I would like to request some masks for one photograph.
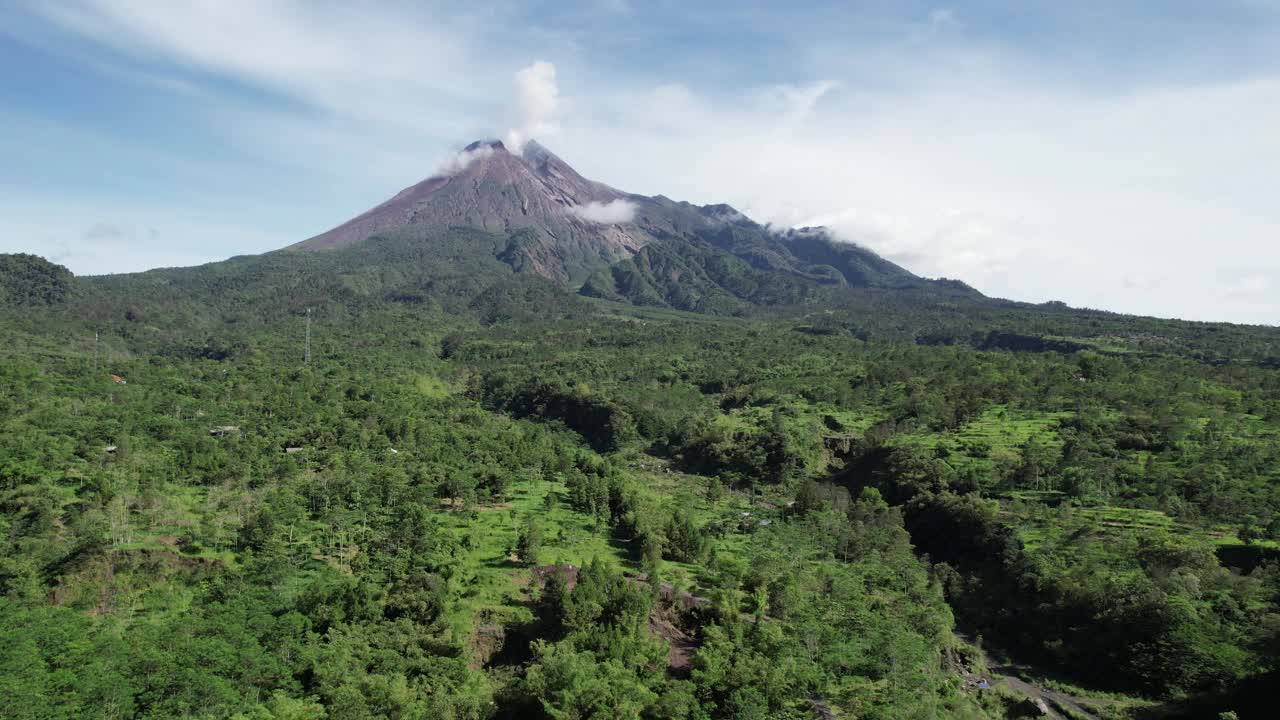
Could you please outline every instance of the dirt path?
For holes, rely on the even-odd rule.
[[[1114,702],[1109,700],[1094,700],[1050,689],[1028,679],[1033,676],[1031,668],[1013,663],[983,649],[983,659],[987,669],[986,679],[1005,681],[1009,688],[1025,696],[1038,705],[1044,713],[1043,717],[1072,720],[1098,720],[1094,710],[1089,707]],[[968,669],[962,669],[967,685],[974,688],[984,678],[974,674]],[[972,645],[972,639],[957,632],[958,637]]]
[[[1056,718],[1081,718],[1085,720],[1098,720],[1097,716],[1081,703],[1088,701],[1072,695],[1049,689],[1023,679],[1025,669],[1007,662],[1003,662],[984,650],[984,659],[993,678],[1003,679],[1010,688],[1025,695],[1034,701],[1039,700],[1049,712],[1047,717]]]
[[[994,677],[1003,679],[1010,688],[1025,695],[1033,700],[1041,700],[1049,711],[1047,717],[1059,718],[1063,717],[1070,718],[1077,717],[1089,720],[1097,720],[1096,716],[1081,705],[1075,697],[1062,693],[1044,688],[1025,681],[1015,675],[1007,674],[1007,668],[991,666],[991,672]]]

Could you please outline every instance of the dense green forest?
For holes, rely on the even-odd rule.
[[[0,678],[1,716],[19,718],[1006,718],[1039,716],[1028,682],[1054,716],[1109,718],[1269,717],[1280,644],[1280,330],[1182,322],[989,300],[956,283],[836,286],[808,264],[782,278],[716,250],[742,238],[672,243],[593,275],[578,294],[561,289],[502,259],[518,239],[458,230],[426,251],[408,237],[375,239],[332,254],[275,253],[197,268],[83,279],[29,256],[5,256],[0,272]],[[788,260],[869,273],[865,258],[832,258],[800,237]],[[697,283],[663,284],[674,266],[699,274]]]

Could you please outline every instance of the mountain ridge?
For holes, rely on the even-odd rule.
[[[880,287],[917,287],[929,282],[853,243],[839,243],[825,229],[777,230],[756,222],[726,203],[698,206],[659,195],[651,197],[622,191],[607,184],[585,178],[551,151],[531,139],[519,153],[512,153],[500,140],[481,140],[470,143],[440,171],[348,221],[287,248],[306,251],[331,250],[414,227],[425,242],[457,225],[500,234],[530,233],[502,255],[504,262],[566,286],[583,286],[592,296],[627,298],[627,293],[608,292],[602,273],[615,264],[640,261],[635,270],[646,272],[655,266],[643,254],[647,248],[663,243],[673,246],[649,255],[691,253],[689,243],[708,245],[712,254],[725,253],[748,264],[756,272],[783,272],[821,286]],[[675,276],[647,279],[648,286],[668,288],[644,302],[688,309],[690,303],[680,297],[680,272]],[[723,293],[749,302],[752,293],[732,289],[741,279],[702,274],[698,294]],[[735,264],[726,257],[715,265],[722,271]]]

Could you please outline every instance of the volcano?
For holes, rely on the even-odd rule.
[[[423,251],[464,229],[498,240],[494,258],[518,272],[536,275],[591,297],[699,311],[737,312],[741,304],[785,304],[813,301],[824,288],[853,287],[910,288],[934,284],[860,246],[837,241],[825,229],[779,230],[755,222],[727,204],[699,206],[666,198],[629,193],[582,176],[558,156],[533,140],[516,153],[495,139],[469,143],[440,172],[406,189],[380,205],[332,229],[292,246],[291,250],[322,251],[353,247],[371,238],[382,237],[423,244]]]
[[[302,250],[326,250],[347,246],[377,235],[412,226],[425,237],[456,227],[468,227],[498,234],[527,233],[520,249],[534,273],[564,284],[579,281],[595,269],[629,257],[658,238],[678,230],[669,208],[652,198],[631,194],[583,177],[559,157],[532,140],[518,154],[510,151],[500,140],[476,141],[460,152],[446,170],[405,189],[382,204],[334,228],[293,246]]]

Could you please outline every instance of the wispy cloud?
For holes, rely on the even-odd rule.
[[[1263,293],[1270,289],[1271,285],[1269,278],[1261,274],[1253,274],[1237,279],[1226,286],[1223,290],[1223,294],[1231,298],[1245,298],[1254,297]]]
[[[505,141],[511,151],[518,154],[523,152],[524,145],[530,140],[540,136],[544,139],[556,132],[555,119],[559,103],[559,88],[557,83],[555,65],[545,61],[537,61],[518,71],[515,75],[515,91],[511,106],[512,123],[505,135]]]
[[[173,217],[161,208],[152,209],[138,222],[85,222],[81,212],[68,213],[46,208],[27,222],[13,221],[7,205],[0,202],[0,252],[36,252],[55,262],[66,265],[79,275],[95,275],[132,271],[147,268],[193,265],[224,259],[229,255],[261,250],[268,243],[276,243],[276,239],[225,223],[202,222],[194,223]]]
[[[926,23],[930,32],[937,33],[943,32],[954,29],[960,28],[962,25],[955,10],[950,8],[935,8],[928,13]]]
[[[113,240],[118,239],[124,235],[124,231],[119,225],[112,223],[98,222],[89,227],[83,234],[83,238],[88,241],[92,241]]]
[[[434,174],[441,175],[453,175],[462,171],[473,162],[491,156],[495,150],[489,145],[482,145],[471,150],[461,150],[449,158],[437,168]]]
[[[468,102],[490,102],[490,94],[474,80],[499,71],[486,62],[484,52],[467,41],[484,37],[478,17],[452,16],[417,17],[368,11],[354,6],[286,0],[201,0],[183,3],[156,3],[143,0],[74,0],[64,3],[38,3],[34,8],[57,25],[133,57],[150,62],[167,63],[199,76],[224,76],[338,116],[354,116],[392,126],[417,123],[416,113],[432,108],[437,112],[464,111]],[[471,66],[470,78],[452,71],[464,57]]]
[[[1153,280],[1147,276],[1141,273],[1125,273],[1120,280],[1125,289],[1138,291],[1147,289],[1155,284]]]
[[[887,258],[928,276],[959,278],[978,285],[985,285],[995,277],[1005,273],[1018,262],[1020,251],[1015,247],[1002,247],[999,241],[1002,235],[1010,234],[1011,229],[994,227],[982,218],[967,215],[962,211],[942,209],[910,215],[890,215],[869,213],[857,208],[849,208],[835,213],[814,217],[795,224],[802,227],[825,226],[832,230],[837,238],[871,248]]]

